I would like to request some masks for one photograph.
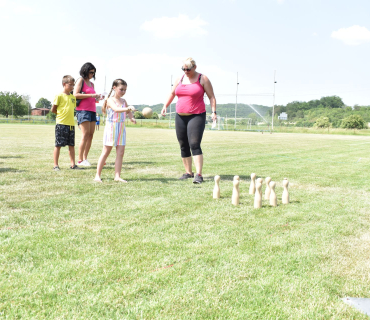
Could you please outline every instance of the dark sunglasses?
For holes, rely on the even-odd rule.
[[[190,70],[194,67],[189,68],[185,68],[181,67],[182,71],[185,71],[183,72],[188,71],[192,71]]]
[[[95,71],[89,71],[89,74],[95,74]]]

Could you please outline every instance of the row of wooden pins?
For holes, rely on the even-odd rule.
[[[252,172],[251,177],[251,182],[249,190],[249,194],[254,194],[254,208],[262,208],[262,189],[263,179],[261,178],[256,179],[256,174]],[[277,205],[277,197],[275,192],[276,182],[272,181],[271,177],[266,177],[265,181],[266,185],[265,194],[265,200],[269,200],[270,205],[276,207]],[[233,182],[232,203],[234,205],[239,205],[239,201],[240,195],[239,188],[240,180],[239,176],[234,176]],[[287,178],[284,178],[283,185],[282,204],[289,204],[289,192],[288,190],[289,182]],[[215,199],[220,198],[220,189],[219,184],[220,180],[220,176],[216,175],[214,179],[215,181],[215,186],[213,192],[213,198]]]

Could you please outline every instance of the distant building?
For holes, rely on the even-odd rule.
[[[44,108],[33,108],[31,111],[31,115],[36,116],[42,116],[47,115],[50,111],[50,109]]]
[[[287,113],[283,112],[278,117],[279,120],[288,120],[288,116]]]

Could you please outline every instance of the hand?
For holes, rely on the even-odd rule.
[[[212,121],[216,121],[217,119],[217,114],[213,113],[212,114]]]
[[[161,114],[164,118],[166,115],[166,109],[167,109],[164,105],[161,111]]]
[[[133,106],[128,106],[128,110],[130,110],[132,112],[136,111],[135,107]]]
[[[130,120],[132,123],[136,124],[136,119],[134,118],[130,118]]]

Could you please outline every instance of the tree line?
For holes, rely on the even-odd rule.
[[[322,128],[326,127],[343,128],[365,128],[370,121],[370,106],[362,106],[356,105],[353,107],[346,106],[340,97],[336,96],[327,96],[320,99],[312,100],[307,102],[295,101],[291,102],[286,105],[275,105],[275,120],[282,125],[293,124],[299,127],[317,127]],[[286,112],[288,115],[288,121],[277,119],[281,112]],[[273,114],[271,110],[270,115]]]
[[[300,127],[316,127],[323,128],[328,127],[359,128],[359,129],[367,127],[367,123],[370,123],[370,106],[364,106],[356,105],[353,107],[346,106],[339,96],[327,96],[320,99],[311,100],[306,102],[298,101],[294,101],[284,105],[276,105],[274,115],[274,123],[282,125],[294,125]],[[11,115],[17,118],[30,114],[31,108],[30,97],[26,95],[20,95],[15,92],[0,92],[0,114],[7,118]],[[271,119],[272,115],[272,108],[267,106],[253,104],[252,107],[246,104],[240,103],[237,108],[237,118],[251,118],[253,124],[262,120],[253,108],[257,109],[260,114]],[[217,114],[222,117],[235,118],[235,103],[217,104]],[[153,119],[158,119],[162,108],[164,104],[157,104],[155,105],[135,105],[136,109],[140,110],[147,106],[153,109]],[[36,104],[35,108],[43,108],[50,109],[52,105],[50,101],[44,98],[40,98]],[[288,113],[288,120],[279,120],[278,117],[283,112]],[[134,114],[136,119],[143,119],[143,114],[139,111]],[[55,115],[49,112],[47,118],[55,119]],[[206,106],[207,114],[211,112],[210,105]],[[175,112],[175,104],[173,104],[172,111]],[[97,112],[101,113],[100,109],[97,107]]]

